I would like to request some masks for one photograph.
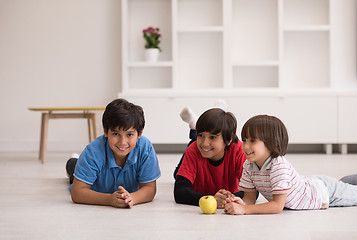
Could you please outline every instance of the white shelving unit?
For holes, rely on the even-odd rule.
[[[172,92],[183,91],[191,89],[213,89],[220,90],[233,89],[238,91],[250,89],[271,88],[278,90],[288,88],[331,88],[330,59],[330,0],[122,0],[123,58],[123,66],[122,93],[131,93],[164,89]],[[158,63],[143,63],[144,42],[141,30],[149,26],[159,27],[162,33],[162,52]]]
[[[122,86],[122,92],[129,92],[133,90],[150,89],[159,89],[161,88],[172,89],[173,83],[172,32],[172,20],[171,1],[163,0],[123,0],[122,3]],[[156,63],[143,62],[143,54],[144,44],[142,30],[149,26],[159,26],[161,34],[165,36],[160,46],[164,49],[160,55],[160,61]]]
[[[341,120],[337,118],[339,111],[338,103],[339,95],[334,87],[331,63],[332,56],[331,43],[332,26],[331,21],[331,5],[335,0],[122,0],[122,88],[119,95],[135,102],[143,106],[147,115],[148,126],[145,131],[154,143],[187,143],[187,126],[183,125],[178,115],[183,106],[190,105],[199,114],[211,106],[217,98],[222,98],[228,102],[231,110],[237,116],[240,125],[253,115],[264,113],[277,115],[289,126],[292,143],[320,143],[329,144],[327,149],[331,149],[331,144],[338,143],[342,138],[337,133]],[[159,62],[149,63],[143,61],[144,43],[141,30],[150,26],[159,27],[163,37],[160,45],[162,49]],[[307,139],[302,122],[308,125],[309,121],[301,121],[296,118],[308,116],[312,118],[315,125],[305,126],[314,134]],[[164,110],[168,123],[154,121]],[[240,104],[243,102],[255,107],[253,112],[248,105]],[[172,132],[170,139],[166,139],[168,130]]]

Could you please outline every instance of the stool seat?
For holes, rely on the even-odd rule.
[[[104,111],[105,109],[105,107],[52,107],[48,108],[29,108],[29,110],[34,111],[46,111],[50,112],[57,111]]]
[[[88,120],[89,142],[93,141],[98,135],[96,117],[96,113],[91,111],[103,111],[106,109],[103,107],[53,107],[49,108],[29,108],[29,110],[34,111],[42,111],[41,128],[40,143],[39,158],[43,164],[46,160],[45,156],[47,146],[48,124],[49,119],[72,118],[72,119],[77,118],[84,118]]]

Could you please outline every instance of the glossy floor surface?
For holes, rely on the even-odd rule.
[[[214,215],[203,215],[198,207],[176,204],[173,199],[173,182],[172,173],[181,155],[175,154],[158,154],[162,175],[158,182],[158,191],[154,201],[150,203],[135,206],[131,209],[117,209],[112,207],[81,205],[72,203],[68,189],[68,184],[64,168],[68,154],[64,153],[48,153],[46,165],[41,164],[37,157],[37,153],[0,153],[0,239],[131,239],[283,239],[357,239],[356,219],[357,215],[357,207],[343,208],[331,208],[327,210],[320,210],[298,211],[284,210],[282,214],[270,215],[234,216],[226,215],[220,208]],[[357,155],[353,154],[345,155],[317,155],[291,154],[286,157],[302,175],[323,174],[339,178],[348,174],[357,173]],[[259,197],[260,202],[265,200]]]

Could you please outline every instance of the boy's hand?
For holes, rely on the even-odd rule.
[[[133,200],[131,194],[125,189],[123,188],[125,187],[120,186],[118,187],[120,194],[121,192],[121,197],[130,209],[133,205]]]
[[[223,202],[228,198],[233,198],[236,196],[229,191],[224,189],[220,189],[214,196],[217,202],[217,207],[219,208],[223,208]]]
[[[118,191],[114,192],[111,196],[111,205],[115,207],[122,208],[129,207],[130,209],[133,205],[133,202],[130,194],[126,189],[121,186],[119,186],[118,189]]]
[[[233,201],[229,201],[231,202],[227,202],[224,206],[224,212],[233,215],[243,215],[245,214],[245,210],[244,205],[238,203]]]
[[[227,198],[227,199],[223,201],[223,206],[225,213],[233,214],[236,215],[240,215],[245,214],[245,211],[243,206],[247,204],[242,200],[242,199],[238,197],[233,197],[235,198]]]
[[[223,200],[223,204],[228,204],[226,203],[234,202],[242,205],[246,205],[246,203],[239,197],[235,197],[235,196],[232,198],[227,198],[224,202]]]

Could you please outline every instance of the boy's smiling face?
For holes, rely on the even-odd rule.
[[[226,144],[224,143],[223,138],[221,133],[215,134],[213,134],[209,132],[202,132],[197,134],[197,146],[201,154],[204,158],[206,158],[210,159],[214,161],[218,161],[223,158],[225,151]]]
[[[108,141],[109,145],[112,150],[115,159],[117,163],[120,162],[125,161],[129,153],[135,148],[137,140],[141,137],[140,136],[137,130],[131,127],[125,131],[123,130],[118,127],[114,129],[108,129],[108,132],[104,131],[105,135],[108,139]]]
[[[255,162],[260,169],[264,164],[267,159],[271,156],[271,152],[269,150],[265,145],[263,141],[256,139],[247,138],[242,140],[243,144],[243,149],[244,153],[246,156],[248,161],[253,162]]]

